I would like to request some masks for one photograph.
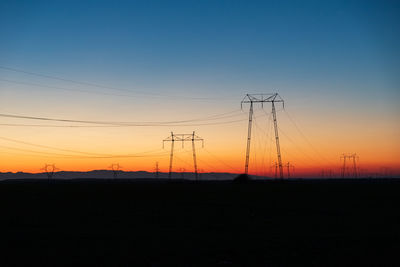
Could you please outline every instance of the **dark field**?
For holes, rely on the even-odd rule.
[[[400,180],[390,180],[326,181],[310,181],[258,182],[239,184],[231,182],[170,182],[98,181],[63,181],[48,183],[44,181],[17,181],[0,183],[1,241],[0,266],[16,265],[55,266],[59,265],[132,266],[358,266],[400,266]]]

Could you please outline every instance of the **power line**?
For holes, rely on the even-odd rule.
[[[82,89],[62,87],[58,86],[48,85],[36,83],[22,81],[18,81],[1,78],[0,77],[0,81],[16,84],[33,86],[38,87],[53,89],[57,89],[58,90],[75,92],[91,94],[102,95],[107,96],[128,97],[133,98],[137,98],[137,96],[126,94],[107,93],[107,92],[94,91]],[[215,98],[197,98],[183,97],[164,95],[166,96],[159,96],[158,98],[164,97],[177,98],[201,100],[212,100]],[[128,92],[130,92],[129,89]]]
[[[289,138],[287,134],[284,133],[280,127],[279,126],[279,131],[285,136],[286,136],[289,141],[294,144],[296,149],[300,152],[304,154],[304,155],[308,157],[313,161],[313,159],[307,154],[296,146],[295,142]],[[289,151],[286,150],[285,147],[281,147],[281,149],[286,153],[284,154],[290,155]],[[303,163],[303,165],[314,166],[308,163],[308,162],[302,161]],[[273,143],[274,141],[272,137],[269,138],[270,143]],[[263,129],[259,128],[259,129],[265,133],[266,133]],[[299,155],[298,153],[294,153],[294,154]],[[271,127],[272,129],[272,124]]]
[[[298,147],[297,143],[292,140],[280,127],[279,130],[286,138],[288,140],[293,144],[296,149],[311,160],[314,161],[316,159],[323,163],[325,161],[322,159],[317,158],[319,157],[313,158],[308,154],[306,153]]]
[[[45,127],[52,128],[100,128],[121,127],[169,127],[176,126],[174,127],[191,126],[199,126],[216,125],[220,125],[231,124],[245,121],[242,119],[238,119],[240,120],[233,120],[220,122],[210,123],[185,124],[136,124],[116,125],[112,125],[94,126],[90,126],[68,125],[46,125],[24,124],[0,124],[0,126],[21,127],[40,127],[47,128]],[[2,114],[0,114],[1,118]]]
[[[242,116],[243,113],[233,114],[238,111],[233,111],[231,112],[223,113],[201,118],[186,120],[175,121],[153,122],[126,122],[104,121],[78,120],[74,119],[65,119],[44,117],[30,116],[23,115],[7,114],[1,113],[0,117],[12,118],[17,119],[26,119],[33,120],[48,121],[68,123],[76,123],[89,124],[118,126],[122,127],[133,126],[184,126],[207,125],[213,125],[231,123],[240,121],[242,120],[235,120],[219,122],[211,123],[189,124],[184,123],[197,122],[204,122]],[[28,126],[27,124],[22,124],[18,126],[24,125]],[[5,124],[10,126],[13,124]],[[68,127],[74,127],[69,125],[68,125]],[[12,126],[17,126],[16,124]],[[227,114],[232,113],[229,115]],[[30,126],[34,125],[29,125]]]
[[[262,151],[261,156],[261,170],[262,170],[261,174],[265,176],[266,176],[265,156],[269,142],[268,142],[270,137],[267,128],[264,132],[264,130],[257,122],[257,120],[258,116],[254,116],[254,124],[259,131],[260,129],[262,133],[261,138],[257,131],[255,131],[255,136],[256,142],[254,142],[258,145],[258,149]],[[264,112],[268,119],[267,118],[266,129],[267,127],[268,128],[271,121],[272,113],[269,114],[265,112],[264,108],[263,110]],[[254,154],[255,160],[254,160],[256,167],[256,171],[257,169],[257,149],[256,147]],[[272,149],[272,146],[269,146],[270,150]],[[271,156],[271,152],[269,155]]]
[[[205,148],[204,147],[204,151],[205,151],[215,158],[220,162],[231,169],[238,173],[240,173],[240,172],[237,168],[233,167],[225,162],[215,155],[209,151]]]
[[[214,97],[210,98],[200,97],[192,97],[182,96],[166,95],[154,93],[145,92],[141,91],[135,91],[108,86],[103,85],[95,83],[79,81],[51,75],[38,73],[10,67],[4,66],[0,66],[0,69],[3,69],[9,71],[40,77],[48,79],[51,79],[66,82],[87,86],[105,89],[118,91],[122,91],[140,95],[145,95],[149,97],[166,98],[171,98],[175,99],[178,98],[183,99],[200,100],[204,101],[205,100],[216,100],[227,99],[225,98],[221,98],[219,99]]]
[[[64,154],[49,152],[37,151],[25,149],[18,148],[6,146],[0,145],[1,148],[4,148],[17,151],[21,151],[26,152],[39,154],[52,155],[67,158],[72,158],[75,156],[71,155]]]
[[[30,154],[19,153],[15,153],[7,151],[2,150],[1,153],[3,154],[7,154],[17,156],[15,155],[20,156],[30,157],[34,156]],[[50,159],[59,158],[64,158],[66,157],[61,157],[49,156],[41,155],[41,158],[52,158]],[[10,148],[5,148],[8,149]]]
[[[215,166],[213,166],[208,163],[207,162],[200,159],[199,159],[203,164],[207,165],[212,168],[215,168]],[[175,157],[189,166],[191,165],[186,161],[179,157],[175,155]],[[213,177],[218,179],[219,177],[211,172],[208,172],[208,175],[213,176]],[[185,150],[182,152],[180,153],[191,153],[191,151]],[[231,178],[231,176],[229,176],[229,174],[222,173],[225,175],[230,177],[228,178]]]
[[[61,151],[89,155],[93,156],[97,156],[99,158],[106,158],[127,157],[133,157],[144,154],[148,154],[163,151],[160,149],[156,149],[145,151],[140,152],[132,154],[113,155],[111,154],[101,154],[97,153],[85,152],[74,150],[59,148],[45,145],[37,144],[19,140],[4,137],[0,137],[0,139],[16,143],[32,146]],[[75,155],[70,155],[73,156]]]
[[[40,84],[28,82],[24,82],[11,80],[0,78],[0,81],[17,84],[26,85],[32,86],[45,88],[62,90],[67,91],[72,91],[84,93],[94,94],[110,96],[130,97],[135,97],[135,96],[123,94],[117,94],[101,92],[89,91],[90,90],[78,89],[68,88],[56,86],[51,86]]]
[[[23,144],[31,146],[39,147],[44,148],[56,150],[67,152],[69,152],[81,154],[103,156],[112,156],[108,154],[101,154],[86,152],[79,151],[67,149],[63,149],[49,146],[45,145],[36,144],[23,141],[9,138],[4,137],[0,137],[0,139],[16,143]]]
[[[81,159],[97,159],[118,158],[136,158],[151,157],[155,157],[166,156],[167,153],[154,154],[144,155],[142,155],[146,153],[138,154],[117,155],[103,156],[80,156],[68,154],[64,154],[51,152],[48,152],[33,150],[18,148],[1,145],[0,144],[0,148],[4,148],[6,149],[25,152],[37,154],[55,156],[59,158]]]
[[[53,128],[101,128],[120,127],[125,127],[127,126],[111,125],[106,126],[104,125],[60,125],[56,125],[36,124],[24,124],[6,123],[0,123],[0,126],[19,127],[34,127]]]
[[[297,130],[303,138],[308,144],[319,156],[325,160],[330,161],[332,164],[333,162],[333,161],[326,158],[316,149],[305,135],[300,129],[297,123],[296,122],[285,108],[285,113],[289,119],[293,124]]]

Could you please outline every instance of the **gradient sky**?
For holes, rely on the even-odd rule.
[[[360,168],[368,172],[379,172],[383,166],[398,172],[400,167],[400,5],[397,1],[28,1],[0,1],[0,113],[82,120],[151,122],[196,119],[228,112],[231,116],[204,123],[225,123],[213,125],[145,127],[71,128],[5,126],[12,124],[79,125],[72,123],[60,123],[0,118],[0,171],[21,171],[38,172],[44,163],[55,163],[61,170],[80,170],[103,169],[118,161],[126,170],[152,170],[157,160],[164,172],[168,166],[168,146],[162,151],[162,141],[172,132],[196,132],[205,139],[205,149],[198,148],[200,168],[206,171],[243,172],[247,128],[247,106],[240,112],[240,102],[246,93],[278,92],[286,102],[284,111],[279,107],[278,116],[284,162],[290,161],[298,174],[318,173],[323,169],[338,169],[341,153],[358,153]],[[269,105],[257,108],[250,167],[251,173],[268,173],[275,159],[275,148],[271,138],[270,109]],[[67,150],[110,155],[139,154],[147,157],[109,158],[84,158],[89,155],[13,142],[4,138]],[[191,157],[189,145],[177,151],[175,170],[182,168],[191,171]],[[1,67],[10,68],[104,86],[98,87],[15,72]]]

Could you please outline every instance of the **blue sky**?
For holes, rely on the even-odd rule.
[[[99,79],[99,74],[110,83],[130,83],[134,80],[138,86],[151,87],[157,86],[156,90],[166,90],[181,83],[195,83],[210,87],[216,86],[223,93],[238,89],[235,85],[253,87],[257,90],[282,83],[293,85],[298,84],[321,84],[344,81],[350,85],[357,86],[384,83],[389,91],[398,86],[399,52],[399,3],[387,1],[174,1],[25,1],[2,1],[0,8],[1,37],[0,54],[4,65],[50,73],[87,80]]]

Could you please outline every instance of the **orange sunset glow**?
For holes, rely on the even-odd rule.
[[[188,106],[188,113],[177,114],[161,107],[158,115],[154,112],[146,116],[135,116],[141,112],[133,107],[131,111],[124,114],[119,121],[126,122],[133,121],[148,122],[155,117],[171,121],[198,119],[203,121],[189,122],[194,126],[161,126],[91,127],[81,123],[52,123],[52,126],[82,126],[80,127],[44,127],[32,126],[28,127],[4,126],[0,137],[1,159],[3,172],[41,172],[42,164],[53,163],[62,171],[85,171],[108,168],[112,163],[117,162],[122,166],[124,171],[154,171],[155,163],[159,162],[160,171],[168,172],[170,144],[166,142],[162,147],[162,140],[170,135],[171,131],[178,133],[190,133],[194,131],[205,140],[204,149],[199,142],[196,149],[199,168],[206,172],[223,172],[240,173],[244,171],[244,167],[248,120],[248,107],[244,105],[241,111],[239,101],[229,106],[232,113],[209,119],[206,119],[218,113],[206,110],[195,114]],[[373,119],[364,120],[362,116],[345,116],[342,120],[334,116],[328,108],[317,114],[310,114],[300,105],[307,105],[306,101],[293,100],[298,107],[298,112],[291,105],[290,98],[286,98],[285,109],[278,109],[277,114],[283,165],[289,162],[295,167],[291,177],[316,176],[324,170],[330,170],[338,176],[342,163],[340,156],[344,153],[357,153],[359,168],[366,175],[380,172],[382,167],[390,168],[394,172],[399,171],[399,143],[397,137],[400,133],[400,127],[390,125],[390,118],[380,122],[381,127],[368,127]],[[255,108],[250,156],[249,173],[264,176],[274,177],[274,165],[277,160],[270,105]],[[188,172],[193,171],[192,148],[190,143],[185,143],[183,149],[180,142],[175,143],[174,172],[183,167]],[[101,116],[83,112],[76,115],[75,120],[102,120]],[[36,122],[25,118],[24,123],[48,126],[46,122]],[[3,124],[15,124],[15,119],[3,118]],[[102,114],[107,114],[106,110],[101,110]],[[113,116],[111,111],[107,116]]]

